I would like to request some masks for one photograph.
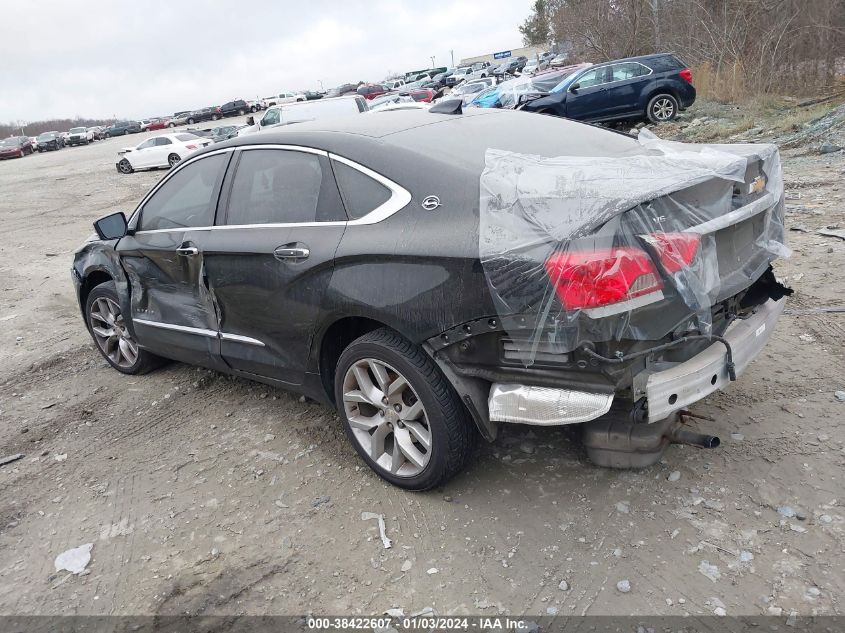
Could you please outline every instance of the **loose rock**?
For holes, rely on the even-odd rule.
[[[631,584],[629,580],[625,579],[617,582],[616,587],[619,592],[623,593],[627,593],[631,591]]]

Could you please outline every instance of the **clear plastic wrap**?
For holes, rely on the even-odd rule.
[[[567,353],[586,342],[595,343],[617,340],[659,340],[672,333],[711,334],[713,305],[745,290],[765,272],[775,258],[790,255],[784,243],[783,186],[778,150],[774,145],[696,145],[664,141],[644,130],[630,152],[620,156],[563,156],[551,158],[489,149],[480,182],[479,252],[485,275],[503,326],[526,366],[533,365],[538,349]]]

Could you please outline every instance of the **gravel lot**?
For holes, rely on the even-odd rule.
[[[723,447],[710,451],[671,446],[661,464],[641,471],[612,471],[591,466],[579,445],[577,431],[510,426],[495,444],[482,446],[469,469],[441,490],[410,494],[382,483],[356,456],[332,411],[279,390],[175,363],[142,378],[113,372],[96,352],[80,318],[69,274],[72,252],[92,230],[91,221],[111,210],[129,211],[163,171],[120,175],[114,168],[117,148],[141,142],[142,134],[0,163],[0,456],[24,452],[25,458],[0,468],[0,612],[8,614],[201,614],[376,613],[399,606],[407,613],[431,606],[437,613],[580,614],[766,614],[842,614],[845,591],[844,405],[833,393],[845,389],[845,314],[814,312],[819,307],[845,305],[845,241],[814,234],[815,228],[844,223],[843,196],[844,152],[819,155],[804,148],[784,153],[791,227],[802,225],[811,232],[788,232],[795,255],[776,270],[797,291],[768,348],[731,390],[705,399],[693,411],[716,419],[699,426],[722,437]],[[87,575],[56,574],[52,561],[61,552],[85,543],[94,543]],[[362,520],[361,512],[383,513],[393,548],[384,550],[374,520]],[[616,590],[620,580],[630,581],[630,593]]]

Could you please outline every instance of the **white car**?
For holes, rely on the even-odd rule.
[[[527,61],[525,66],[522,71],[522,75],[534,75],[549,68],[549,60],[533,58]]]
[[[265,98],[269,108],[269,106],[278,105],[288,103],[307,101],[307,99],[305,95],[301,93],[287,92],[283,92],[278,95]]]
[[[253,125],[245,127],[238,131],[238,136],[243,136],[269,128],[305,121],[363,113],[369,110],[368,104],[365,98],[356,94],[295,103],[283,104],[269,107],[260,120]]]
[[[94,136],[93,131],[85,127],[74,127],[69,130],[67,134],[68,134],[67,144],[70,145],[84,144],[86,145],[94,141]]]
[[[405,79],[393,79],[391,80],[387,80],[381,83],[389,90],[396,90],[401,88],[406,85]]]
[[[135,147],[125,148],[118,153],[121,157],[116,166],[120,173],[128,174],[140,169],[152,169],[162,167],[171,167],[191,154],[209,145],[213,142],[211,138],[204,138],[185,132],[180,133],[166,134],[149,138]]]
[[[452,75],[455,79],[457,83],[466,80],[477,71],[470,66],[465,67],[460,67],[455,70]],[[480,72],[479,75],[480,78]]]

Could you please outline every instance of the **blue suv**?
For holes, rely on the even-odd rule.
[[[585,121],[598,122],[646,118],[655,123],[673,120],[678,113],[694,103],[696,94],[690,69],[672,54],[656,54],[628,58],[595,65],[569,76],[548,93],[533,99],[527,97],[519,109]]]

